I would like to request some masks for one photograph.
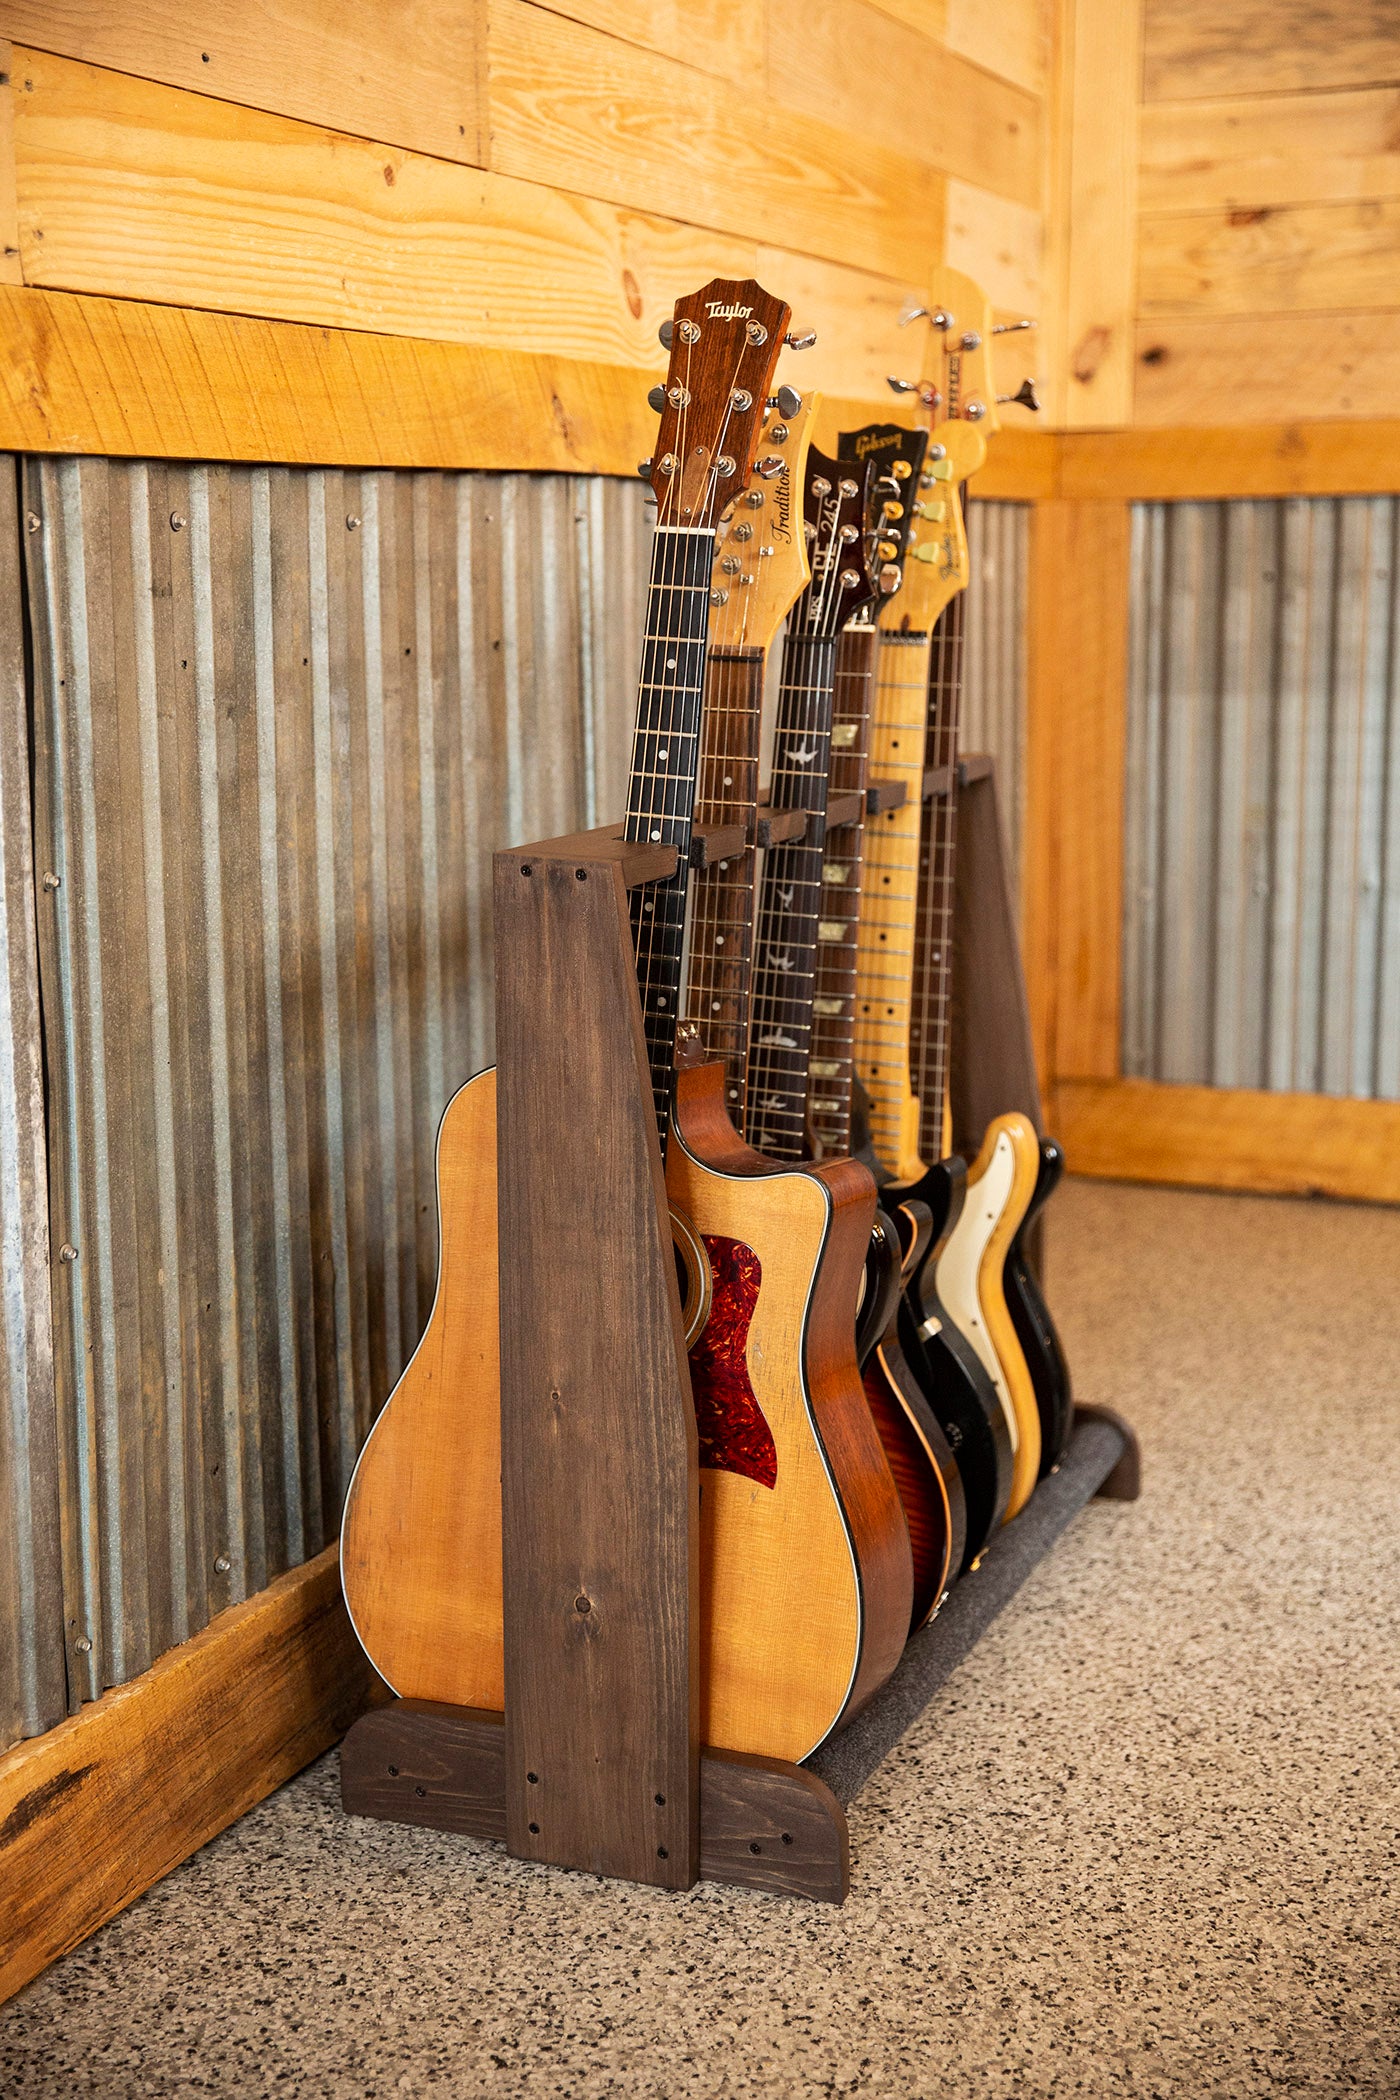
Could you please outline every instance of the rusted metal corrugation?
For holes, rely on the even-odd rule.
[[[74,1701],[118,1682],[333,1536],[353,1455],[422,1328],[435,1276],[434,1136],[447,1095],[492,1054],[489,862],[494,847],[621,815],[645,569],[642,489],[560,477],[347,472],[52,459],[29,464],[27,501],[42,523],[28,545],[36,666],[36,814],[45,862],[63,876],[40,928],[49,1061],[52,1218],[79,1256],[56,1273],[65,1578]]]
[[[1400,1099],[1400,500],[1384,497],[1138,506],[1134,514],[1125,860],[1123,1055],[1125,1072],[1165,1080]]]
[[[38,985],[27,706],[25,682],[17,461],[0,455],[0,1748],[52,1725],[67,1709],[60,1543],[60,1503],[53,1369],[41,1034]]]
[[[975,500],[967,505],[970,574],[965,621],[964,697],[961,742],[964,751],[987,751],[995,757],[1000,810],[1006,830],[1015,894],[1023,822],[1026,683],[1025,617],[1029,550],[1029,506],[1015,502]]]

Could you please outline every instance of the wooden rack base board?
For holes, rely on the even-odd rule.
[[[849,1890],[847,1806],[1076,1515],[1092,1497],[1135,1500],[1139,1487],[1139,1446],[1129,1425],[1107,1408],[1080,1407],[1066,1459],[983,1556],[976,1573],[960,1582],[935,1622],[912,1639],[895,1674],[854,1722],[803,1766],[701,1751],[699,1878],[819,1901],[842,1902]],[[341,1755],[342,1801],[348,1813],[496,1841],[507,1838],[504,1715],[404,1700],[364,1715],[346,1736]]]

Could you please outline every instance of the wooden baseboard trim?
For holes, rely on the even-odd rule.
[[[1320,1195],[1343,1199],[1400,1204],[1400,1103],[1301,1094],[1167,1084],[1137,1080],[1060,1079],[1054,1087],[1055,1133],[1063,1144],[1070,1171],[1088,1176],[1266,1193]]]
[[[251,1599],[222,1613],[206,1630],[44,1735],[15,1746],[0,1759],[0,1999],[1,2003],[340,1738],[371,1701],[372,1674],[351,1631],[341,1598],[337,1549],[334,1545]]]

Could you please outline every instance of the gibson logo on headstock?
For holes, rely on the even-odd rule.
[[[707,301],[706,310],[710,318],[730,320],[738,318],[749,318],[753,311],[751,306],[712,301]]]
[[[884,435],[876,434],[860,434],[855,437],[854,452],[856,457],[863,459],[880,450],[891,449],[898,445],[903,433],[897,430]]]

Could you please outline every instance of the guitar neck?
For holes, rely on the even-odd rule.
[[[850,1151],[854,1065],[857,935],[861,898],[865,823],[863,812],[869,773],[869,733],[878,632],[874,625],[848,628],[838,639],[835,668],[829,794],[856,793],[862,813],[854,823],[826,831],[818,941],[810,1042],[808,1120],[820,1157],[845,1155]]]
[[[755,884],[753,847],[747,846],[738,853],[694,875],[685,1017],[695,1024],[707,1057],[723,1059],[726,1069],[725,1102],[737,1130],[744,1131]],[[751,837],[757,805],[760,725],[765,658],[761,650],[712,646],[708,657],[696,808],[697,821],[720,825],[741,824]]]
[[[764,860],[753,976],[753,1023],[749,1054],[750,1139],[761,1151],[780,1159],[802,1159],[808,1152],[807,1112],[812,1004],[817,961],[836,646],[834,638],[789,632],[784,644],[771,782],[771,807],[807,811],[808,820],[803,839],[769,848]]]
[[[904,781],[907,801],[866,826],[862,901],[857,940],[855,1065],[870,1100],[870,1134],[876,1154],[897,1182],[915,1181],[925,1169],[918,1148],[919,1108],[910,1080],[911,979],[914,959],[931,637],[926,633],[882,632],[877,660],[871,726],[871,769],[876,775]]]
[[[630,904],[642,1013],[658,1127],[664,1156],[668,1133],[677,1021],[679,1013],[691,843],[706,662],[711,570],[716,547],[713,530],[663,526],[656,531],[646,609],[638,703],[625,832],[628,841],[676,845],[679,858],[675,876],[633,889]]]
[[[945,1155],[944,1131],[949,1077],[959,721],[961,704],[965,593],[959,591],[944,609],[932,636],[928,701],[927,764],[946,773],[946,793],[932,795],[923,810],[910,1033],[911,1074],[920,1102],[920,1150],[928,1161]]]

